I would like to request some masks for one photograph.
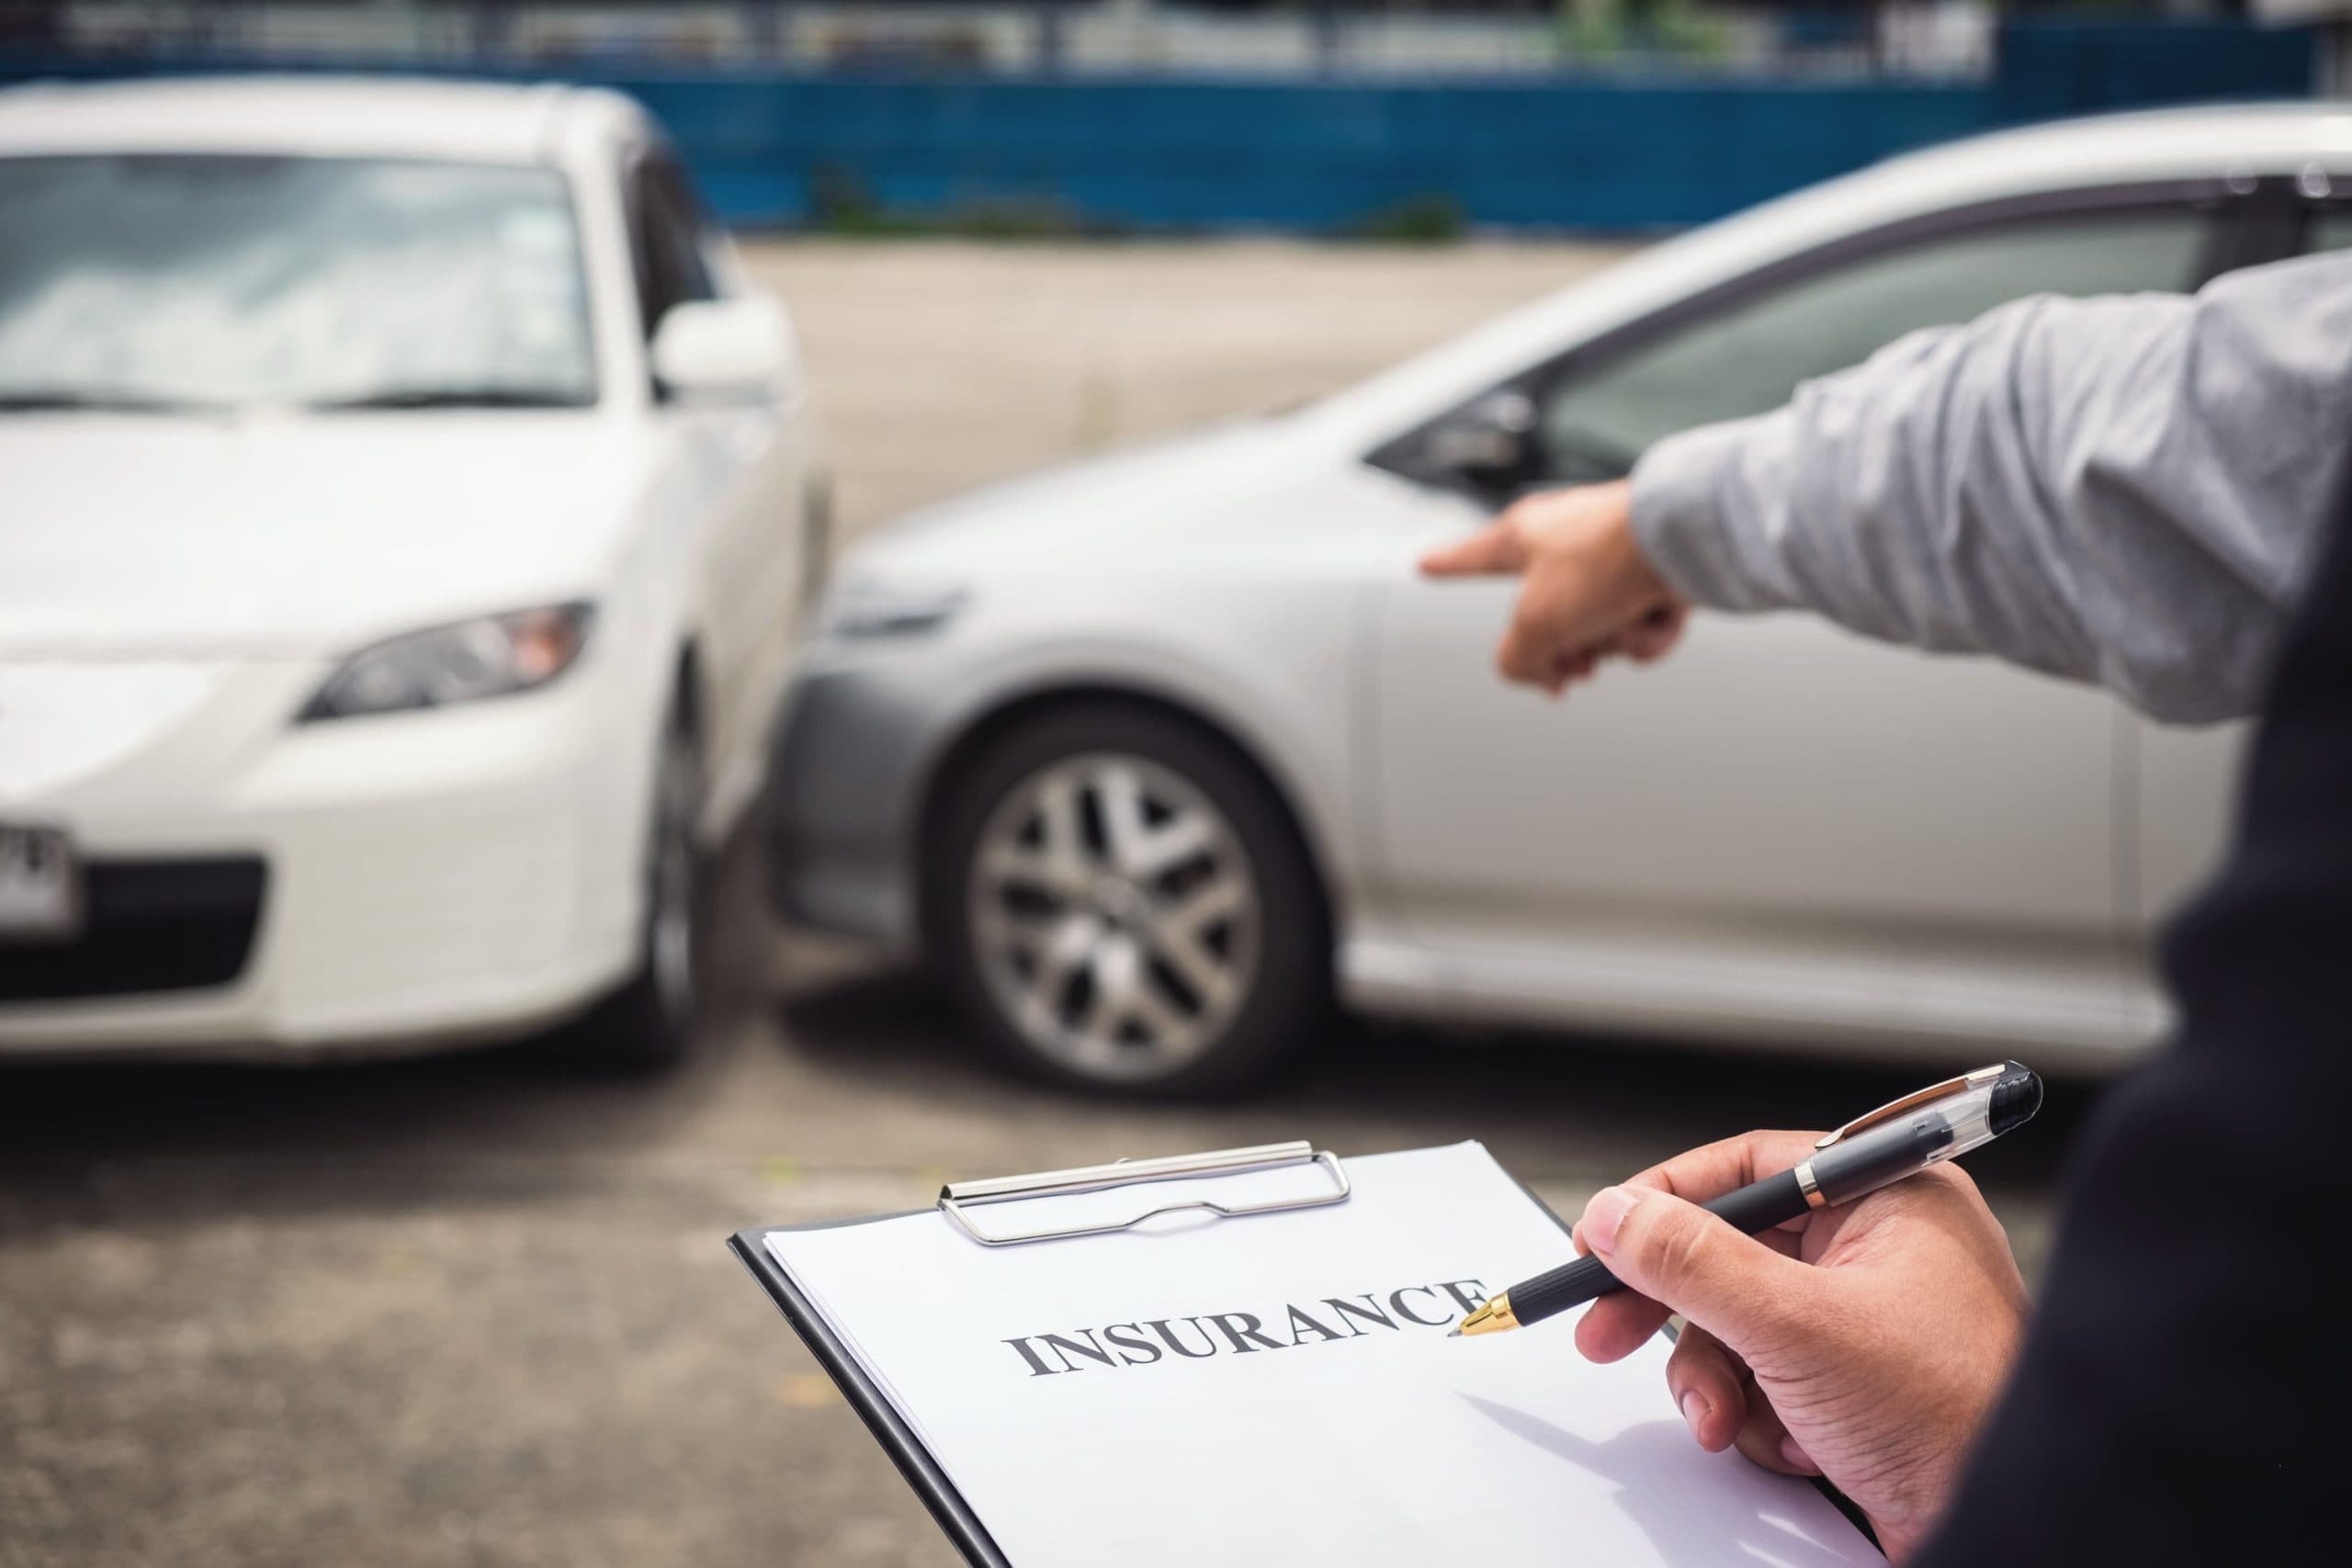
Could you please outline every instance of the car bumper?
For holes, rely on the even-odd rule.
[[[165,1053],[280,1056],[408,1049],[516,1033],[573,1011],[623,976],[635,953],[642,784],[612,759],[624,755],[594,681],[568,679],[544,692],[446,710],[288,727],[286,720],[322,671],[293,665],[213,667],[195,706],[123,754],[6,806],[7,815],[64,826],[85,864],[85,924],[74,943],[0,945],[0,1053]]]
[[[918,843],[923,788],[948,722],[939,693],[949,682],[932,644],[855,657],[813,657],[796,677],[779,729],[771,771],[770,892],[775,912],[790,923],[866,944],[896,958],[914,955],[921,941]]]

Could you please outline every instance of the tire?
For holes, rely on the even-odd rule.
[[[1322,887],[1291,815],[1260,773],[1228,744],[1200,725],[1142,706],[1097,702],[1050,709],[1001,734],[944,785],[925,896],[926,936],[935,964],[986,1041],[1017,1068],[1054,1082],[1135,1097],[1182,1097],[1229,1090],[1262,1075],[1306,1039],[1329,1002],[1331,943]]]
[[[677,1065],[692,1052],[699,1021],[705,893],[701,857],[694,837],[702,793],[702,773],[695,737],[681,713],[673,711],[663,730],[658,750],[643,870],[643,911],[638,961],[631,976],[599,1004],[582,1023],[580,1054],[596,1063],[627,1069],[657,1070]]]

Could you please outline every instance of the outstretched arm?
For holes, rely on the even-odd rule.
[[[1963,326],[1911,333],[1853,369],[1804,385],[1782,411],[1671,436],[1644,457],[1629,487],[1531,498],[1482,534],[1424,562],[1435,575],[1523,569],[1531,583],[1507,642],[1506,673],[1555,688],[1632,643],[1628,635],[1667,598],[1732,611],[1809,608],[1860,633],[1935,650],[1987,653],[2038,670],[2106,684],[2159,719],[2205,722],[2251,712],[2352,451],[2352,257],[2330,254],[2232,274],[2196,295],[2020,300]],[[1649,573],[1610,576],[1589,566],[1611,533],[1627,533]]]

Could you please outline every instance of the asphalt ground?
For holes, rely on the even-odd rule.
[[[744,835],[718,866],[706,1046],[684,1070],[654,1080],[600,1076],[566,1063],[561,1035],[491,1052],[341,1068],[18,1066],[0,1073],[0,1565],[223,1564],[952,1564],[955,1558],[878,1448],[722,1245],[735,1228],[922,1205],[943,1179],[1306,1135],[1345,1155],[1476,1137],[1565,1213],[1600,1186],[1669,1152],[1752,1125],[1818,1125],[1914,1087],[1919,1069],[1827,1066],[1658,1042],[1335,1022],[1298,1067],[1261,1093],[1227,1105],[1135,1107],[1034,1088],[994,1072],[931,985],[772,930],[761,908],[755,835]],[[1014,249],[927,245],[761,247],[753,265],[794,300],[841,457],[844,510],[854,528],[932,496],[1099,443],[1313,394],[1571,276],[1595,252],[1553,249],[1331,250],[1271,245]],[[2091,1091],[2061,1088],[2034,1130],[1971,1161],[2032,1271],[2046,1250],[2050,1188]]]

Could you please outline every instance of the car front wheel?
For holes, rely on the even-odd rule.
[[[630,978],[585,1021],[582,1043],[589,1057],[616,1066],[640,1068],[666,1067],[686,1056],[695,1041],[698,1017],[702,877],[695,829],[701,795],[701,771],[695,736],[681,716],[673,715],[662,735],[642,865],[642,910],[637,966]]]
[[[1328,989],[1329,943],[1318,883],[1287,811],[1255,770],[1212,733],[1159,712],[1102,704],[1047,712],[997,739],[951,788],[930,898],[933,947],[964,1004],[987,1037],[1022,1067],[1061,1081],[1137,1094],[1202,1093],[1238,1085],[1271,1066],[1312,1028]]]

